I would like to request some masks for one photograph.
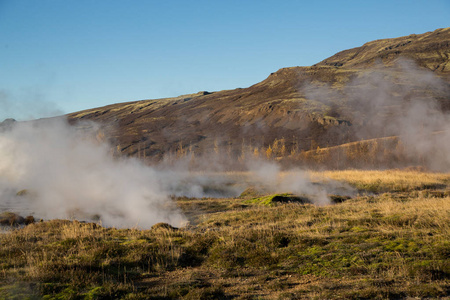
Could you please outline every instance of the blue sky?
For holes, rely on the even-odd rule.
[[[0,120],[9,117],[24,119],[46,117],[119,102],[177,96],[204,90],[213,91],[249,86],[263,80],[271,73],[283,67],[312,65],[342,50],[360,46],[371,40],[417,34],[450,26],[450,0],[406,1],[385,0],[371,1],[183,1],[49,0],[0,0]]]

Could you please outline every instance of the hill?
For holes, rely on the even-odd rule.
[[[221,153],[234,158],[240,157],[245,153],[266,151],[277,140],[282,140],[285,153],[294,153],[368,139],[393,136],[408,136],[420,131],[422,135],[449,128],[447,114],[450,109],[450,27],[425,33],[369,42],[359,47],[340,52],[312,66],[284,68],[272,73],[266,80],[249,87],[210,93],[204,92],[171,98],[120,103],[68,114],[69,122],[73,124],[81,120],[91,120],[103,125],[103,133],[121,155],[137,156],[152,161],[157,161],[167,156],[182,157],[190,154],[201,155]]]

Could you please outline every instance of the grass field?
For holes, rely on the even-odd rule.
[[[385,171],[345,171],[315,172],[311,174],[316,182],[325,182],[330,179],[347,183],[359,191],[358,195],[340,203],[322,206],[299,202],[272,202],[268,194],[263,201],[251,195],[234,198],[216,199],[177,199],[178,206],[190,217],[190,225],[178,229],[165,224],[158,224],[149,230],[104,228],[98,224],[63,220],[54,220],[36,223],[0,236],[0,299],[302,299],[357,299],[450,298],[450,174],[427,173],[412,171],[389,170]]]

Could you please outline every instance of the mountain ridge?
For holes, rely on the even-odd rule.
[[[166,155],[188,151],[200,156],[221,149],[230,156],[239,157],[243,151],[251,151],[255,148],[266,148],[278,139],[284,139],[287,149],[296,151],[309,150],[313,147],[335,146],[343,143],[389,135],[394,132],[370,132],[369,123],[380,118],[386,118],[386,108],[393,106],[400,107],[418,95],[438,102],[441,108],[447,111],[450,107],[450,70],[449,63],[450,27],[425,33],[390,39],[383,39],[366,43],[360,47],[342,51],[310,67],[293,67],[283,68],[271,74],[264,80],[246,88],[213,92],[202,92],[170,98],[126,102],[67,114],[68,121],[73,125],[81,120],[90,120],[102,124],[106,136],[122,155],[138,156],[154,161],[162,160]],[[371,112],[362,110],[356,114],[355,109],[368,104],[357,97],[362,91],[372,97],[380,90],[380,86],[373,86],[373,76],[382,86],[390,85],[385,95],[392,103],[384,103]],[[413,78],[411,74],[436,77],[430,86],[423,85],[422,80]],[[402,113],[398,109],[390,113],[397,115]]]

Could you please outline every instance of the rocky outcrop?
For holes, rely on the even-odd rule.
[[[32,216],[23,217],[17,214],[10,212],[4,212],[0,214],[0,225],[6,225],[10,226],[21,225],[26,225],[34,223],[35,221],[34,217]]]

